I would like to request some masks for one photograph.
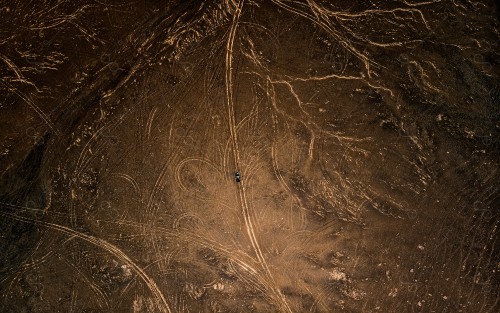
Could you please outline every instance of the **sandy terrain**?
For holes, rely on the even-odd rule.
[[[0,1],[0,312],[472,312],[500,312],[499,185],[499,146],[498,14],[493,1],[358,1],[219,0],[209,1],[30,1]]]

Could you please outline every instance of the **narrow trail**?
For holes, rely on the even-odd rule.
[[[234,110],[233,95],[232,67],[233,53],[233,49],[236,32],[243,6],[245,0],[239,0],[236,9],[231,26],[228,38],[226,50],[226,76],[225,74],[228,117],[228,121],[231,139],[231,143],[233,152],[234,163],[237,169],[241,166],[240,157]],[[241,206],[243,216],[246,230],[258,260],[271,284],[269,289],[273,291],[273,296],[280,310],[286,312],[292,312],[284,296],[275,286],[275,282],[265,258],[264,257],[259,243],[256,236],[254,225],[247,200],[245,190],[245,183],[243,179],[237,186],[238,192],[238,199]]]

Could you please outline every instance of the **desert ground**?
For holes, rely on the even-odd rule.
[[[379,312],[494,313],[500,311],[500,174],[499,13],[494,1],[448,0],[172,0],[168,1],[140,0],[0,0],[0,312],[100,313],[109,312]]]

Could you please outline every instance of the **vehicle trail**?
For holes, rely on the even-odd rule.
[[[128,174],[122,173],[112,173],[111,176],[121,178],[125,180],[131,184],[133,188],[137,195],[139,195],[142,200],[142,191],[138,183],[133,177]]]
[[[148,287],[153,294],[159,301],[159,308],[161,312],[171,313],[172,312],[167,302],[165,297],[156,284],[153,279],[148,276],[140,266],[139,266],[122,251],[117,247],[100,238],[80,232],[66,226],[26,217],[18,216],[4,212],[0,212],[0,215],[4,216],[4,217],[29,223],[37,222],[38,225],[52,229],[68,235],[74,236],[105,250],[132,267]]]
[[[229,128],[230,132],[234,163],[237,168],[241,164],[240,159],[234,110],[233,95],[232,67],[233,49],[236,32],[243,6],[245,0],[239,0],[234,15],[231,25],[227,42],[225,63],[226,61],[226,73],[225,77],[226,83],[226,90]],[[282,311],[292,312],[283,294],[279,292],[275,286],[274,280],[267,263],[264,257],[259,243],[254,230],[254,223],[250,214],[245,192],[245,184],[243,179],[237,186],[238,192],[238,196],[244,219],[246,230],[251,242],[253,250],[255,251],[257,258],[271,283],[276,303]]]

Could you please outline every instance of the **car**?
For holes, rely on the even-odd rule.
[[[236,171],[234,174],[234,175],[236,182],[240,182],[241,180],[241,175],[239,171]]]

